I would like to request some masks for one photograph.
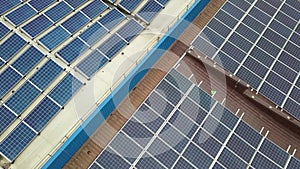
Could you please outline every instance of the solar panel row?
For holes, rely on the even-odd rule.
[[[236,116],[222,105],[216,102],[212,97],[196,86],[174,69],[172,69],[149,96],[99,156],[95,160],[89,168],[130,168],[130,166],[138,168],[175,168],[248,168],[282,168],[286,166],[289,169],[300,167],[300,162],[280,148]],[[175,96],[180,101],[174,101]]]
[[[126,12],[131,13],[137,8],[142,1],[143,0],[122,0],[119,4],[119,6],[123,8]]]
[[[157,1],[150,0],[138,11],[137,16],[142,19],[142,20],[148,24],[150,24],[150,23],[154,18],[160,11],[161,10],[162,10],[164,6],[157,2]]]
[[[245,1],[228,0],[215,16],[193,41],[192,45],[203,54],[215,60],[217,64],[221,65],[227,70],[248,83],[255,89],[279,106],[283,108],[296,118],[300,120],[300,114],[296,112],[300,105],[293,93],[297,93],[300,88],[296,85],[300,70],[298,65],[300,65],[298,43],[299,32],[296,32],[298,26],[297,21],[299,21],[299,13],[294,6],[289,6],[295,3],[288,2],[274,2],[258,0],[252,5]]]

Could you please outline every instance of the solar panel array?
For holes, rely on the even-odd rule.
[[[296,0],[287,0],[283,1],[277,0],[229,0],[223,6],[194,40],[191,45],[202,53],[210,58],[230,72],[249,84],[260,93],[285,110],[291,115],[300,121],[300,77],[300,55],[299,51],[300,41],[300,27],[299,23],[300,17],[300,3]]]
[[[109,144],[95,160],[89,168],[93,169],[112,168],[181,168],[212,168],[216,169],[249,168],[269,168],[276,169],[283,168],[292,169],[300,167],[300,161],[273,143],[267,138],[259,133],[240,118],[236,116],[213,98],[174,69],[172,69],[151,93],[148,97],[112,140]]]

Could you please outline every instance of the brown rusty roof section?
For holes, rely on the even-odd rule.
[[[95,132],[69,161],[64,168],[71,169],[87,168],[110,141],[139,106],[169,70],[187,50],[190,44],[195,37],[213,16],[226,0],[212,0],[207,6],[197,17],[193,22],[154,66],[121,103],[118,107]],[[269,138],[284,149],[287,149],[288,145],[292,145],[290,154],[294,148],[300,149],[300,138],[299,129],[296,123],[294,124],[283,118],[261,105],[256,103],[254,99],[247,97],[254,93],[248,89],[243,82],[238,83],[222,73],[217,69],[212,66],[212,62],[206,59],[201,59],[195,58],[196,54],[187,54],[181,62],[177,70],[188,77],[193,74],[192,80],[196,83],[203,81],[201,87],[208,92],[215,89],[217,92],[214,98],[221,102],[226,97],[225,106],[235,113],[238,109],[245,113],[243,119],[260,132],[262,127],[265,127],[263,134],[268,130],[270,131],[268,138]],[[256,96],[263,100],[264,102],[269,103],[268,101],[260,96]],[[300,153],[296,153],[296,157],[300,159]]]

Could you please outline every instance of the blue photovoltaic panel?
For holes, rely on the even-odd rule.
[[[92,19],[99,15],[105,10],[109,7],[101,0],[95,0],[81,10],[84,14],[85,14],[91,19]]]
[[[107,34],[108,31],[102,26],[98,23],[97,22],[95,23],[87,29],[81,34],[78,36],[89,45],[92,46],[100,40],[101,38],[102,37]]]
[[[76,8],[80,6],[87,1],[85,0],[65,0],[66,2],[74,8]]]
[[[24,85],[17,90],[5,103],[5,105],[6,105],[17,114],[20,115],[35,99],[40,93],[40,91],[29,82],[27,81]]]
[[[10,67],[7,68],[7,69],[3,71],[0,75],[0,98],[3,98],[4,95],[8,93],[11,88],[16,85],[16,83],[20,81],[22,77],[22,76]]]
[[[70,37],[70,34],[64,29],[60,26],[57,27],[44,36],[39,40],[48,50],[52,51],[54,49],[69,37]]]
[[[36,18],[21,28],[32,38],[34,38],[44,31],[52,25],[52,23],[48,18],[43,15],[40,15],[40,16]]]
[[[52,21],[56,23],[57,22],[63,18],[73,10],[72,7],[69,6],[66,2],[62,1],[61,2],[45,12],[45,15],[49,17]]]
[[[300,161],[294,157],[292,157],[287,168],[288,169],[294,169],[299,167],[300,165]]]
[[[60,109],[60,107],[50,99],[47,97],[45,97],[29,114],[24,120],[27,124],[31,126],[32,128],[38,132],[40,132],[48,123],[59,111]]]
[[[156,1],[165,6],[169,1],[170,0],[158,0]]]
[[[111,30],[112,29],[122,21],[125,19],[124,13],[123,15],[117,8],[114,8],[100,19],[99,20],[98,22],[102,24],[104,26],[109,30]]]
[[[130,164],[129,164],[122,158],[110,148],[105,149],[103,152],[96,160],[99,164],[105,168],[115,169],[118,168],[130,168]]]
[[[151,0],[150,0],[143,6],[142,10],[141,8],[137,14],[138,16],[148,24],[150,23],[163,7],[155,1]]]
[[[24,5],[17,9],[13,11],[7,15],[6,16],[7,19],[16,26],[22,23],[37,13],[34,9],[27,4]]]
[[[11,111],[4,106],[2,105],[0,108],[0,133],[1,135],[3,131],[17,118]]]
[[[114,34],[110,36],[109,39],[108,39],[99,46],[98,49],[109,58],[112,59],[121,49],[127,45],[127,42],[126,42],[116,34]]]
[[[77,65],[76,67],[89,78],[95,73],[103,66],[108,62],[108,59],[99,52],[98,51],[94,51]]]
[[[21,1],[19,0],[4,0],[6,1],[1,1],[0,10],[0,15],[1,15],[7,11],[21,3]]]
[[[75,60],[88,49],[88,46],[78,38],[76,38],[63,48],[59,51],[57,53],[61,58],[69,64],[73,62]]]
[[[11,161],[15,160],[18,155],[26,148],[31,141],[35,138],[36,134],[34,131],[25,124],[24,123],[20,123],[4,140],[0,143],[0,152]]]
[[[27,43],[24,39],[19,36],[19,35],[15,33],[11,36],[4,42],[0,45],[0,56],[4,61],[8,61],[24,47]]]
[[[62,23],[61,25],[65,28],[72,34],[76,33],[78,30],[89,22],[89,20],[85,15],[80,12],[77,12],[76,14],[71,17],[67,20]]]
[[[4,62],[3,62],[0,58],[0,68],[6,63]]]
[[[134,9],[138,7],[138,5],[143,1],[141,0],[122,0],[119,5],[123,7],[126,11],[130,13],[133,12]]]
[[[41,61],[44,57],[44,54],[37,49],[33,46],[32,46],[24,52],[19,58],[12,63],[12,66],[22,74],[25,75],[31,70],[33,69],[35,65]]]
[[[139,33],[145,28],[134,19],[131,19],[131,20],[127,22],[124,26],[117,31],[118,34],[128,42],[132,41],[132,39],[134,39],[138,34],[139,36]]]
[[[82,82],[81,82],[71,74],[69,74],[52,90],[49,94],[49,96],[62,106],[64,106],[79,89],[83,84]]]
[[[57,1],[55,0],[35,0],[31,1],[28,3],[38,11],[41,11],[42,10],[53,3]]]
[[[7,26],[2,23],[0,23],[0,40],[6,36],[10,31],[10,30]]]
[[[41,67],[29,80],[35,84],[39,89],[44,90],[63,70],[60,66],[53,61],[51,60],[49,60],[46,64]]]

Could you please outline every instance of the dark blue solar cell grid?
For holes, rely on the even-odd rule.
[[[78,36],[89,45],[92,46],[100,40],[103,36],[107,34],[108,31],[102,26],[98,23],[97,22],[95,23],[87,29],[81,34]]]
[[[300,161],[294,157],[292,157],[287,168],[288,169],[292,169],[299,168],[300,166]]]
[[[214,16],[223,23],[231,28],[232,28],[236,27],[234,26],[239,22],[231,16],[225,12],[221,10]]]
[[[279,21],[291,29],[294,29],[295,25],[296,27],[297,22],[285,14],[281,12],[278,12],[276,16],[275,15],[275,19]]]
[[[158,0],[156,1],[165,6],[169,1],[170,0]]]
[[[149,98],[145,101],[147,105],[148,105],[160,115],[164,118],[166,119],[172,111],[174,108],[174,107],[159,95],[155,92],[154,92],[148,97]]]
[[[211,58],[213,57],[217,50],[217,48],[216,48],[209,42],[203,39],[203,38],[199,36],[193,41],[192,45],[200,52],[207,56]]]
[[[174,169],[194,169],[194,167],[181,157],[178,161],[174,167]]]
[[[145,147],[150,140],[153,136],[153,134],[146,128],[141,124],[134,120],[129,120],[123,128],[122,131],[126,133],[130,137],[133,139],[142,146]],[[140,132],[135,132],[138,131]]]
[[[267,2],[277,9],[278,9],[278,6],[279,8],[282,2],[281,0],[263,0]]]
[[[36,135],[36,133],[25,124],[23,123],[22,123],[16,127],[0,144],[0,152],[6,156],[10,161],[13,161],[27,146],[35,137]]]
[[[242,0],[230,0],[230,2],[234,4],[238,7],[244,11],[247,11],[250,6],[250,3],[248,3],[244,0],[240,1]]]
[[[219,163],[215,163],[215,164],[212,169],[226,169],[219,164]]]
[[[299,103],[300,103],[300,96],[299,98],[300,94],[300,88],[294,87],[293,88],[293,89],[291,93],[290,94],[291,99],[292,98]]]
[[[163,7],[158,3],[156,1],[150,0],[138,11],[137,15],[148,24],[149,24],[160,11]]]
[[[240,157],[247,162],[251,162],[250,161],[253,156],[256,150],[249,145],[234,134],[235,135],[232,135],[230,139],[226,145],[229,149],[230,149],[236,154]]]
[[[63,1],[61,2],[45,12],[45,15],[49,17],[52,21],[56,23],[57,22],[60,20],[73,10],[68,4]]]
[[[262,33],[263,29],[264,31],[265,26],[266,25],[264,25],[249,15],[247,15],[243,20],[242,22],[246,25],[253,29],[254,30],[259,34]]]
[[[213,157],[217,157],[216,156],[221,148],[222,147],[221,143],[220,143],[214,138],[205,131],[204,130],[200,130],[193,139],[194,144],[195,143],[204,150],[208,153]]]
[[[69,64],[73,62],[75,60],[89,48],[87,45],[78,38],[76,38],[64,47],[59,51],[57,53],[63,60]]]
[[[70,35],[67,31],[60,26],[58,26],[43,37],[39,40],[47,49],[51,51],[52,50],[55,48],[68,38]]]
[[[231,29],[226,26],[222,23],[214,18],[207,24],[209,25],[206,25],[218,33],[223,37],[226,38],[229,34],[231,31]]]
[[[140,159],[139,160],[135,167],[139,169],[164,169],[164,167],[148,154],[144,154],[142,158]]]
[[[84,14],[85,14],[91,19],[92,19],[99,15],[105,10],[109,7],[101,0],[95,0],[81,10]]]
[[[170,146],[174,148],[178,153],[180,153],[182,152],[189,141],[178,131],[173,127],[171,127],[168,123],[159,134],[159,137],[163,140]]]
[[[6,16],[7,19],[16,26],[22,23],[37,13],[34,9],[27,4],[24,5],[17,9],[7,15]]]
[[[250,10],[249,14],[264,24],[267,25],[271,18],[271,17],[267,15],[267,14],[255,7],[254,7]]]
[[[35,65],[41,61],[44,57],[44,54],[37,49],[33,46],[32,46],[27,50],[16,60],[12,63],[12,66],[22,74],[25,75],[31,70],[33,69]]]
[[[209,116],[204,123],[202,127],[212,135],[214,136],[220,141],[224,143],[228,136],[229,136],[230,132],[230,130],[228,129],[216,120],[210,116]]]
[[[274,86],[278,89],[286,94],[287,94],[290,89],[292,84],[287,81],[273,72],[274,71],[271,71],[266,79],[266,81],[273,85]]]
[[[215,107],[211,113],[214,117],[223,123],[223,124],[231,129],[233,129],[236,124],[238,121],[238,117],[237,117],[231,112],[226,108],[222,106],[222,105],[218,103]]]
[[[178,154],[159,139],[157,138],[156,138],[148,149],[148,152],[152,154],[157,160],[164,164],[167,168],[171,168],[173,164],[174,164],[178,157]]]
[[[102,153],[96,160],[99,164],[105,168],[113,169],[120,168],[130,168],[130,164],[129,164],[115,152],[110,148],[106,148]]]
[[[210,157],[201,150],[198,148],[193,144],[189,144],[189,145],[185,151],[183,155],[185,158],[191,162],[196,166],[200,168],[209,168],[211,164],[214,161]]]
[[[3,131],[17,118],[11,111],[4,106],[2,105],[0,108],[0,133],[1,135]]]
[[[113,34],[104,42],[97,48],[106,56],[111,59],[118,53],[119,53],[121,49],[127,45],[127,42],[126,42],[116,34]]]
[[[269,67],[273,64],[274,60],[274,58],[261,49],[257,47],[254,47],[250,54],[251,56],[262,63],[266,66]]]
[[[299,47],[294,44],[290,42],[288,42],[285,47],[284,50],[285,48],[285,52],[286,51],[292,55],[300,60],[300,52]]]
[[[43,15],[41,15],[39,16],[21,28],[32,38],[34,38],[51,26],[53,23],[46,17]]]
[[[276,13],[277,9],[276,9],[267,3],[263,1],[257,1],[255,4],[255,8],[256,6],[259,10],[260,9],[271,16],[272,16]]]
[[[300,46],[300,35],[294,32],[290,38],[290,42],[291,41],[297,45]]]
[[[279,169],[282,168],[276,165],[268,159],[261,154],[262,153],[257,153],[252,163],[252,166],[256,168],[257,169],[261,169],[270,168],[275,169]]]
[[[21,1],[19,0],[9,0],[7,1],[2,1],[0,7],[0,15],[1,15],[7,11],[21,3]]]
[[[263,36],[267,39],[274,43],[275,44],[280,47],[283,47],[286,41],[286,39],[273,31],[269,29],[268,29],[264,32]]]
[[[134,116],[142,123],[146,126],[153,132],[157,132],[159,128],[160,128],[164,121],[164,120],[155,113],[145,105],[141,105],[143,106],[136,112]]]
[[[127,22],[124,26],[117,31],[118,34],[128,42],[131,42],[132,40],[133,39],[141,33],[144,28],[141,24],[138,23],[135,19],[131,19],[131,20]]]
[[[74,8],[76,8],[80,6],[87,1],[85,0],[65,0],[66,2]]]
[[[163,80],[164,81],[160,81],[162,82],[157,86],[156,91],[159,93],[165,98],[170,101],[173,105],[177,105],[183,95],[178,91],[180,90],[178,90],[169,83],[167,81]]]
[[[201,108],[197,104],[193,102],[188,98],[186,98],[181,104],[179,108],[181,111],[193,120],[198,124],[201,124],[207,115],[207,112]]]
[[[277,89],[274,88],[274,87],[267,83],[264,83],[260,89],[260,93],[269,99],[277,105],[281,106],[281,105],[283,102],[285,98],[285,94],[284,94]]]
[[[295,9],[291,7],[286,4],[284,4],[281,9],[281,11],[282,11],[286,14],[293,18],[294,20],[299,21],[300,17],[299,12],[295,10]]]
[[[263,65],[251,57],[247,57],[247,58],[244,63],[243,66],[247,68],[257,75],[262,78],[264,78],[267,72],[268,72],[268,68]]]
[[[6,63],[4,62],[3,62],[0,58],[0,68]]]
[[[76,67],[89,78],[91,77],[101,68],[108,62],[108,60],[104,55],[97,51],[93,51],[93,52],[81,61]]]
[[[292,31],[292,30],[288,28],[276,20],[273,20],[269,26],[269,28],[273,29],[275,31],[286,38],[288,38]]]
[[[40,1],[38,0],[35,0],[31,1],[28,3],[38,11],[40,11],[47,7],[53,3],[57,1],[55,0],[44,0]]]
[[[178,89],[184,93],[189,89],[192,84],[193,83],[186,78],[180,73],[178,72],[174,69],[172,69],[165,78],[167,80],[172,84]]]
[[[227,41],[224,46],[223,46],[221,50],[225,53],[227,54],[238,62],[240,63],[245,58],[246,54],[245,52],[244,52],[240,49],[235,46],[231,43]]]
[[[237,27],[236,32],[237,32],[248,40],[252,42],[253,43],[258,39],[259,35],[255,32],[243,24],[241,24]]]
[[[59,106],[47,97],[45,97],[30,113],[24,120],[27,124],[28,124],[38,132],[40,132],[48,123],[55,115],[59,112],[60,108]]]
[[[284,109],[288,111],[286,112],[289,112],[291,115],[299,120],[300,120],[300,113],[298,111],[300,108],[300,104],[289,98],[289,100],[288,98],[284,106]]]
[[[234,33],[230,36],[229,41],[231,42],[241,49],[245,52],[248,53],[246,52],[250,52],[249,51],[253,45],[253,44],[238,34],[236,33]]]
[[[254,147],[257,148],[262,138],[262,136],[254,129],[245,123],[246,122],[240,121],[239,125],[238,126],[235,131],[236,135],[237,134],[245,140]]]
[[[273,67],[272,70],[277,73],[279,74],[286,79],[291,83],[293,83],[295,80],[297,76],[297,73],[291,69],[289,68],[290,67],[283,64],[282,63],[277,61]]]
[[[211,28],[206,27],[201,33],[200,36],[204,39],[205,39],[210,42],[215,46],[219,48],[223,43],[226,40],[219,35],[210,29]]]
[[[99,20],[98,22],[102,24],[104,26],[109,30],[111,30],[112,29],[122,21],[125,19],[124,13],[123,15],[117,8],[114,8],[100,19]]]
[[[206,93],[201,89],[195,86],[189,94],[188,96],[197,103],[203,108],[207,111],[209,111],[215,102],[215,101],[211,96]]]
[[[255,89],[257,89],[259,86],[262,80],[262,79],[258,77],[258,76],[254,74],[244,67],[241,67],[237,73],[237,76],[243,80],[248,83]]]
[[[289,155],[287,152],[277,146],[273,143],[267,139],[265,139],[259,150],[261,152],[275,162],[281,166],[284,167],[288,159]]]
[[[235,168],[247,168],[247,164],[226,148],[222,151],[222,152],[219,158],[218,159],[218,160],[224,167],[232,169]]]
[[[228,13],[232,15],[234,17],[239,20],[240,19],[243,17],[244,13],[242,10],[230,3],[225,3],[222,8],[224,10]]]
[[[0,39],[4,38],[10,31],[10,30],[7,26],[2,23],[0,23]]]
[[[3,98],[4,95],[8,93],[9,90],[21,80],[22,76],[19,74],[14,70],[10,67],[7,68],[7,69],[3,71],[0,75],[0,98]]]
[[[123,7],[127,12],[131,13],[142,1],[143,0],[122,0],[119,5]]]
[[[29,80],[35,84],[38,87],[42,90],[43,90],[59,75],[63,70],[60,66],[53,61],[51,60],[49,60],[46,64],[41,67]]]
[[[11,36],[4,42],[0,45],[0,56],[4,61],[8,61],[22,49],[27,43],[26,41],[17,34],[16,33]]]
[[[5,102],[5,106],[6,105],[17,114],[20,115],[35,99],[40,93],[40,91],[29,82],[28,81],[23,85]]]
[[[64,21],[61,25],[65,28],[72,34],[76,33],[76,32],[90,21],[90,19],[85,16],[85,15],[80,12],[77,12],[75,15],[71,16],[68,20]]]
[[[239,63],[230,57],[226,54],[224,52],[220,51],[216,56],[214,59],[215,62],[220,66],[226,70],[227,70],[232,73],[233,73],[238,69],[239,65]]]
[[[103,169],[95,163],[94,163],[88,168],[91,169]]]
[[[124,134],[122,133],[120,133],[114,138],[110,144],[111,149],[112,148],[131,163],[133,163],[140,154],[142,152],[142,148],[141,148],[133,141]],[[127,146],[124,146],[125,145]]]
[[[82,87],[83,83],[81,82],[71,74],[68,74],[49,94],[49,96],[62,106],[64,106],[78,90]]]

